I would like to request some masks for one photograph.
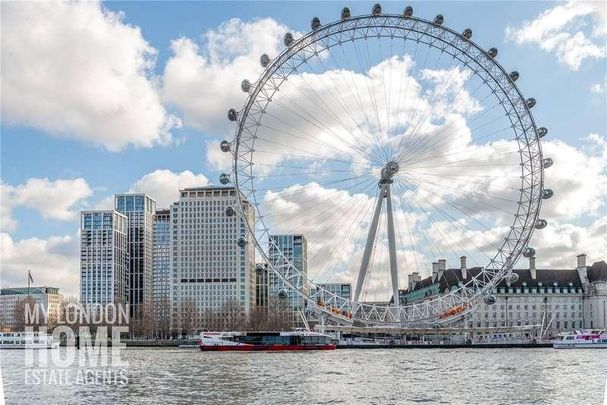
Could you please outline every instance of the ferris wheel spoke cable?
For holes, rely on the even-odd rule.
[[[371,101],[375,114],[376,120],[376,124],[379,131],[377,132],[379,137],[379,145],[384,145],[385,136],[384,129],[382,125],[380,117],[378,104],[377,100],[375,96],[375,83],[371,82],[367,86],[369,89],[369,93]],[[365,38],[364,41],[365,48],[365,52],[364,57],[367,68],[365,72],[370,72],[372,67],[369,53],[368,38]],[[384,155],[386,159],[390,158],[388,153],[384,148],[380,148],[384,151]]]
[[[343,189],[333,189],[330,191],[326,191],[323,193],[323,197],[320,201],[328,200],[332,196],[333,196],[344,191]],[[316,204],[319,200],[317,196],[313,197],[313,198],[302,201],[304,202],[299,203],[299,207],[303,207],[309,204]],[[354,192],[358,186],[362,185],[366,185],[370,184],[368,179],[357,183],[350,187],[350,191]],[[265,215],[265,218],[271,217],[278,214],[269,214]],[[364,188],[359,191],[355,194],[363,193]],[[370,183],[374,184],[374,180]]]
[[[403,193],[402,187],[398,182],[394,182],[393,185],[396,189],[398,197],[394,199],[393,203],[396,208],[396,213],[401,213],[404,218],[404,224],[408,235],[411,248],[416,251],[422,256],[425,256],[414,242],[413,232],[420,233],[427,238],[426,234],[424,232],[420,232],[411,225],[407,214],[415,215],[417,220],[418,213],[415,212],[410,205],[406,207],[403,201],[407,202],[407,199],[402,197]],[[402,251],[404,254],[406,250],[406,243],[400,231],[400,227],[396,227],[396,230]],[[407,266],[406,259],[406,254],[405,257],[405,266]],[[414,254],[414,260],[417,262],[417,259]],[[421,268],[418,263],[416,263],[418,268]]]
[[[407,78],[406,83],[406,88],[404,94],[404,105],[401,111],[401,98],[399,94],[399,100],[397,112],[398,115],[397,120],[399,123],[404,121],[404,117],[406,113],[407,109],[406,109],[409,91],[410,85],[413,75],[412,73],[413,69],[413,61],[416,60],[419,46],[419,41],[416,41],[415,50],[413,56],[411,60],[411,65],[408,72],[406,69],[406,65],[405,60],[403,55],[403,73],[402,71],[403,77],[405,74]],[[406,44],[406,41],[403,42]]]
[[[430,201],[424,197],[422,197],[434,210],[440,213],[450,222],[455,226],[461,227],[465,231],[475,231],[467,227],[464,227],[457,219],[441,208],[434,204]],[[462,214],[477,222],[487,230],[491,231],[491,229],[477,220],[473,218],[467,213],[455,206],[449,201],[446,201],[449,205]],[[429,190],[419,183],[412,182],[412,184],[425,189],[429,192]],[[500,249],[496,245],[489,244],[496,249]],[[478,248],[478,245],[474,245]],[[491,259],[488,255],[486,256]],[[437,225],[441,225],[437,223]]]
[[[439,233],[443,242],[446,243],[447,250],[449,250],[454,257],[458,257],[451,244],[454,243],[458,252],[463,252],[475,263],[481,267],[475,255],[471,255],[470,252],[453,239],[450,232],[443,232],[443,227],[441,223],[430,216],[427,219]],[[424,198],[420,200],[413,198],[411,203],[416,206],[421,210],[427,211],[428,209],[436,211],[436,209],[430,201]],[[431,250],[436,258],[441,257],[448,257],[442,250],[437,254],[434,249],[438,247],[434,243],[430,242],[426,235],[431,227],[426,230],[421,231],[425,238],[427,245],[432,246]],[[449,222],[456,222],[443,212],[443,217],[447,218]],[[469,229],[464,228],[465,231]],[[404,184],[403,187],[407,188]]]
[[[281,222],[277,222],[273,223],[274,227],[279,227],[283,226],[292,221],[299,221],[301,220],[300,216],[317,208],[316,206],[312,206],[298,213],[298,215],[291,216]],[[331,212],[335,208],[329,205],[326,209],[318,211],[318,210],[315,211],[315,215],[311,217],[306,217],[308,223],[312,223],[324,215]],[[337,207],[342,209],[348,206],[347,205],[352,203],[353,195],[351,197],[342,201],[338,203]],[[324,226],[327,224],[322,220],[317,226]],[[314,227],[308,229],[314,230]],[[367,187],[364,191],[370,186]]]
[[[282,123],[286,126],[300,132],[303,135],[296,135],[292,132],[281,129],[264,124],[260,124],[259,127],[279,132],[285,135],[289,135],[309,142],[311,141],[339,151],[345,154],[349,154],[353,152],[361,152],[358,154],[363,154],[364,150],[339,136],[332,131],[331,132],[334,136],[346,145],[352,148],[348,150],[341,149],[336,146],[325,141],[322,141],[314,136],[310,137],[309,134],[296,126],[285,121],[273,114],[266,112],[270,117]],[[322,129],[312,122],[302,117],[308,123],[320,129]],[[290,110],[296,115],[300,115],[296,110]]]
[[[343,97],[337,96],[341,92],[336,92],[331,83],[323,86],[328,89],[333,96],[333,97],[341,106],[350,119],[358,129],[362,135],[367,135],[367,131],[362,128],[358,120],[354,118],[354,114],[348,106],[348,103],[343,101]],[[330,71],[323,62],[319,52],[315,52],[316,59],[325,72]],[[307,61],[306,63],[314,72],[319,79],[324,84],[325,82],[323,78],[324,75],[315,71],[311,64]],[[340,68],[338,65],[337,70],[342,78],[341,82],[345,82],[345,76],[343,71],[347,69]],[[365,115],[365,119],[368,120],[364,111],[366,110],[360,103],[360,96],[355,99],[357,99],[361,113]],[[357,89],[358,86],[354,85],[352,86],[347,86],[348,89]],[[349,132],[352,132],[344,125],[344,129]],[[371,139],[368,145],[372,145],[374,144]],[[337,58],[333,59],[337,61]]]
[[[333,180],[325,182],[315,182],[318,184],[322,186],[326,186],[346,183],[350,181],[357,180],[365,177],[369,175],[367,174],[362,174],[364,175],[360,175],[346,178],[337,180]],[[272,187],[266,188],[255,188],[254,191],[258,192],[273,191],[276,189],[276,185]]]
[[[417,95],[412,111],[414,112],[410,120],[408,120],[409,124],[413,123],[417,117],[418,106],[420,101],[424,98],[420,87],[420,94]],[[427,68],[427,63],[429,58],[430,52],[430,47],[428,47],[427,50],[423,65],[424,65],[423,69],[419,70],[419,72],[424,72]],[[403,146],[402,142],[406,139],[410,137],[405,133],[402,137],[396,150],[396,154]],[[407,131],[412,128],[410,124],[407,129]],[[413,71],[410,71],[411,77],[413,77]],[[396,158],[397,162],[399,160],[398,155]]]
[[[392,86],[388,85],[387,105],[386,109],[386,113],[387,127],[391,128],[390,121],[392,102],[391,98],[392,94],[391,95]],[[393,62],[392,57],[388,58],[389,62],[389,76],[388,83],[391,84],[392,82],[392,68]],[[390,55],[394,55],[394,46],[393,37],[390,40]],[[384,81],[384,93],[386,90],[386,81]]]
[[[386,79],[385,81],[386,73],[384,68],[382,71],[382,85],[384,97],[384,110],[386,118],[385,144],[388,151],[388,155],[392,158],[393,152],[390,146],[390,136],[389,132],[391,128],[390,122],[391,108],[390,92],[391,86],[386,86]],[[379,40],[380,63],[384,63],[384,61],[387,61],[390,76],[389,83],[391,83],[392,66],[393,62],[392,58],[384,59],[383,54],[382,40]],[[390,40],[390,55],[393,55],[393,37]]]
[[[444,256],[442,252],[438,252],[434,243],[431,242],[428,238],[429,232],[423,229],[419,229],[418,233],[422,235],[427,249],[427,252],[431,254],[433,258],[437,259],[442,256]],[[427,211],[419,205],[414,203],[416,201],[411,201],[405,197],[404,201],[405,200],[410,210],[409,212],[412,212]],[[405,192],[408,188],[398,182],[396,185],[401,192],[400,195],[405,195]],[[417,244],[414,244],[418,252],[422,257],[426,256],[421,250]],[[413,210],[413,205],[417,205],[417,210]],[[426,219],[429,221],[433,221],[429,217],[423,219]],[[427,264],[426,265],[426,269],[428,269]]]
[[[299,154],[289,153],[286,158],[297,158],[311,160],[309,159],[315,160],[332,161],[330,162],[345,163],[350,164],[352,160],[348,160],[326,157],[321,157],[317,154]],[[259,149],[255,148],[254,152],[257,153],[273,155],[278,156],[285,156],[285,154],[273,150],[269,150]],[[281,146],[279,143],[271,141],[265,140],[267,142],[273,143]],[[250,166],[254,166],[257,164],[253,164]],[[308,151],[303,151],[305,153]]]
[[[301,112],[308,112],[302,107],[297,104],[295,109],[292,109],[277,101],[274,101],[275,104],[279,106],[289,110],[289,112],[299,117],[306,122],[322,131],[323,127],[329,133],[337,138],[345,144],[351,146],[353,150],[347,151],[342,152],[348,154],[353,153],[358,154],[362,157],[366,156],[365,155],[363,150],[338,135],[331,129],[323,123],[317,124],[318,120],[315,118],[309,119],[303,116]],[[290,127],[295,128],[292,124],[289,124],[277,116],[268,112],[264,114],[266,114],[272,118],[277,120]],[[313,143],[315,136],[309,136],[302,138],[308,142],[312,141]],[[333,149],[337,147],[330,145]]]
[[[399,162],[399,164],[402,164],[409,168],[424,168],[424,166],[417,166],[417,164],[423,164],[437,159],[431,159],[431,154],[427,154],[422,156],[414,161],[406,162]],[[472,157],[455,161],[449,161],[440,163],[443,165],[447,165],[469,161],[477,161],[480,159],[476,156]],[[474,138],[474,141],[496,135],[503,132],[510,127],[500,129],[488,134]],[[469,153],[470,151],[469,147],[458,151],[453,151],[453,153],[441,154],[437,155],[437,158],[440,157],[456,155],[464,153]],[[511,151],[504,154],[519,154]],[[492,157],[496,155],[501,155],[498,153],[490,155]],[[436,167],[436,163],[432,165],[427,167]],[[482,144],[477,146],[483,146]]]
[[[330,206],[321,211],[318,211],[317,204],[321,204],[327,201],[329,199],[316,199],[316,205],[308,204],[299,204],[298,216],[291,216],[284,218],[279,217],[284,213],[277,213],[265,216],[264,219],[272,224],[273,228],[285,229],[299,224],[298,223],[304,215],[308,215],[312,212],[317,215],[314,217],[306,217],[306,222],[307,224],[306,229],[308,233],[316,231],[321,226],[325,226],[330,225],[324,221],[319,221],[318,226],[310,226],[311,222],[329,212],[330,214],[331,210],[335,211],[335,207]],[[347,205],[352,203],[354,199],[353,197],[341,202],[337,207],[341,209],[347,209]],[[264,229],[262,225],[260,228],[256,228],[256,231],[263,231]],[[364,188],[361,192],[365,192]],[[339,221],[335,220],[336,224]]]
[[[345,76],[344,71],[348,73],[349,80],[350,82],[347,87],[350,89],[354,89],[355,99],[358,105],[360,115],[364,116],[364,120],[369,128],[372,128],[369,118],[366,112],[368,110],[363,105],[361,100],[361,96],[358,90],[358,86],[353,78],[354,74],[351,69],[344,67],[338,66],[338,70],[340,71],[340,75]],[[361,133],[366,139],[368,145],[372,145],[376,144],[376,140],[374,140],[371,131],[367,131],[361,128],[360,129]],[[344,59],[347,59],[345,52],[341,43],[340,48]],[[366,77],[363,79],[366,80]]]
[[[410,247],[414,250],[413,259],[416,269],[422,269],[423,266],[428,270],[427,263],[424,261],[421,266],[415,253],[416,251],[421,257],[425,257],[418,245],[414,241],[413,232],[418,231],[412,227],[406,214],[409,213],[413,214],[414,212],[411,206],[405,207],[402,198],[396,198],[396,205],[397,209],[399,206],[404,214],[405,222],[405,227],[409,237]],[[396,227],[396,231],[401,244],[401,248],[404,253],[404,262],[406,270],[410,268],[407,258],[404,239],[401,234],[400,227]],[[403,195],[400,184],[396,183],[397,191],[400,191],[399,195]],[[428,243],[426,232],[420,232],[424,237]],[[433,249],[431,249],[432,254],[434,254]],[[431,248],[431,244],[427,246]]]
[[[473,113],[468,116],[469,119],[464,124],[458,123],[460,127],[456,133],[451,131],[447,135],[450,140],[453,136],[459,135],[459,130],[461,130],[461,125],[464,125],[464,130],[470,124],[486,114],[493,111],[498,106],[502,103],[498,102],[488,109],[483,109]],[[441,135],[446,131],[451,129],[453,123],[444,126],[433,138],[428,138],[422,145],[428,150],[432,150],[434,145],[438,142],[439,145],[442,140],[445,144],[445,140]],[[454,113],[458,107],[458,103],[453,103],[451,110],[442,116],[447,117]],[[484,83],[480,83],[469,95],[472,99],[477,91],[483,87]],[[493,94],[489,93],[478,102],[481,103]],[[415,155],[418,150],[414,150],[407,154],[410,155]],[[474,128],[469,131],[472,133],[479,128]],[[427,144],[431,141],[430,145]]]
[[[467,207],[452,201],[446,201],[446,203],[458,211],[463,214],[477,224],[481,226],[484,230],[492,233],[497,235],[495,228],[490,227],[483,222],[479,221],[477,217],[483,218],[493,222],[495,225],[499,225],[507,227],[510,227],[511,225],[502,222],[498,219],[487,214],[480,214],[478,210]],[[505,210],[491,205],[491,206],[497,210],[513,215]]]
[[[431,137],[427,137],[414,149],[405,154],[405,156],[415,156],[415,161],[422,160],[433,155],[433,152],[442,146],[446,145],[451,141],[457,140],[461,135],[463,131],[468,131],[472,134],[474,134],[479,130],[489,125],[493,124],[503,117],[498,117],[473,128],[469,128],[468,124],[474,121],[466,122],[457,121],[457,124],[453,123],[444,125],[442,129]],[[477,137],[473,135],[470,142],[490,137],[491,131],[488,134]],[[511,128],[511,124],[506,127],[502,127],[499,131],[504,131]],[[467,148],[476,144],[468,143]],[[474,117],[477,118],[483,115],[482,113]],[[442,136],[447,130],[448,132],[446,136]],[[407,164],[407,159],[402,162]],[[436,158],[443,155],[435,155]],[[457,125],[454,129],[453,125]]]
[[[438,160],[440,158],[447,156],[456,156],[464,153],[468,154],[471,152],[467,149],[463,149],[457,152],[436,155],[436,158],[432,159],[433,158],[428,158],[425,160],[417,160],[409,162],[404,162],[404,167],[408,168],[417,169],[418,167],[412,165],[422,163],[424,164]],[[520,156],[519,152],[513,151],[509,151],[505,152],[493,152],[490,157],[515,155]],[[443,164],[440,162],[431,166],[435,168],[438,163]],[[475,158],[470,158],[465,161],[473,160]]]
[[[307,158],[312,159],[318,159],[319,157],[317,151],[312,151],[297,147],[287,145],[278,141],[265,138],[264,139],[259,139],[257,140],[266,143],[270,143],[281,147],[285,150],[292,150],[306,154],[304,155],[287,154],[287,156],[298,156]],[[264,151],[267,153],[271,153],[277,155],[282,156],[285,154],[280,152],[272,151]],[[331,158],[322,158],[328,160],[334,160],[342,162],[350,162],[347,160]],[[255,148],[255,152],[259,152],[259,150]]]
[[[449,65],[446,70],[450,73],[449,74],[447,79],[447,83],[443,85],[443,91],[437,96],[432,97],[436,99],[440,97],[445,97],[447,93],[451,88],[451,81],[455,72],[458,70],[456,65],[454,66],[456,59],[452,58]],[[424,114],[418,119],[416,124],[413,126],[413,130],[410,136],[411,136],[414,140],[422,126],[435,110],[431,108],[427,108]],[[452,102],[454,110],[458,104],[456,102]],[[439,55],[439,60],[442,55],[442,51]],[[440,84],[436,84],[437,87]]]
[[[349,225],[345,219],[339,215],[348,204],[344,204],[339,210],[334,209],[328,213],[333,217],[333,221],[328,225],[322,221],[317,225],[313,227],[308,233],[313,235],[322,226],[329,229],[349,229],[344,235],[353,235],[353,227],[360,224],[368,215],[371,209],[370,204],[362,204],[351,218]],[[329,236],[340,240],[338,248],[324,251],[320,250],[309,257],[308,261],[311,263],[323,263],[323,269],[316,278],[322,280],[331,273],[335,273],[335,269],[340,263],[340,254],[348,242],[354,242],[346,238],[337,238],[337,235],[334,234]]]
[[[447,125],[435,136],[431,138],[429,137],[423,145],[427,152],[432,151],[441,146],[447,144],[447,142],[457,139],[460,135],[462,131],[468,129],[468,124],[483,116],[491,111],[491,108],[475,115],[469,122],[459,123],[456,131],[449,131],[445,137],[440,136],[446,131],[452,129],[453,123]],[[503,116],[498,116],[473,128],[469,129],[470,133],[473,134],[477,131],[489,125],[493,124],[499,120],[503,120]],[[412,156],[416,156],[419,150],[415,150],[408,155]],[[512,128],[512,124],[508,123],[506,128]],[[473,137],[473,140],[479,140]],[[495,104],[499,105],[500,103]]]
[[[356,55],[356,58],[362,79],[361,79],[365,84],[365,89],[367,89],[367,95],[366,99],[373,103],[371,96],[371,92],[369,88],[369,83],[370,78],[367,74],[368,70],[368,67],[363,65],[358,47],[355,41],[353,41],[352,44],[353,49]],[[373,130],[373,125],[370,117],[366,113],[367,109],[361,102],[361,109],[364,113],[365,119],[369,128],[368,130],[362,132],[369,135],[372,140],[371,144],[377,145],[381,145],[381,140],[376,130]],[[357,85],[352,77],[351,81],[354,88],[360,87]],[[386,158],[386,156],[382,156],[382,160]],[[372,110],[375,112],[375,109]]]
[[[310,168],[310,166],[299,166],[280,164],[275,164],[269,163],[271,164],[258,163],[254,163],[254,166],[268,167],[271,168],[283,168],[296,169],[305,170]]]
[[[376,120],[375,124],[376,130],[373,129],[373,124],[370,125],[369,132],[374,136],[376,145],[382,145],[382,130],[379,121],[379,115],[376,104],[373,90],[370,86],[371,77],[366,78],[371,67],[365,58],[361,58],[360,54],[363,53],[358,48],[356,42],[353,42],[354,49],[357,56],[358,61],[361,66],[361,73],[364,77],[363,79],[367,92],[368,100],[370,101]],[[388,161],[389,157],[384,150],[380,148],[383,159]],[[367,40],[364,39],[366,49],[368,54]],[[364,67],[362,66],[361,59],[365,59]]]
[[[285,177],[302,176],[330,174],[347,173],[351,173],[351,169],[338,169],[322,168],[317,169],[311,169],[299,171],[291,173],[284,173],[282,172],[276,173],[260,174],[255,177],[261,179],[265,179],[279,177]]]
[[[315,261],[322,263],[326,263],[324,270],[319,274],[319,279],[324,281],[325,277],[330,277],[339,263],[339,253],[348,246],[346,244],[353,242],[346,238],[341,238],[341,241],[334,251],[329,251],[324,253],[324,256],[313,255]],[[353,235],[354,228],[361,223],[368,217],[372,210],[372,206],[368,204],[361,204],[346,229],[347,229],[346,235]]]
[[[464,192],[462,189],[452,188],[453,191],[449,194],[455,194],[456,196],[474,199],[474,200],[479,202],[495,210],[503,212],[511,216],[515,215],[515,214],[503,208],[493,205],[488,202],[486,198],[482,198],[472,195],[475,192]],[[427,184],[436,185],[439,189],[448,187],[434,183],[429,182],[424,179],[420,179],[416,180],[412,177],[408,177],[408,181],[422,188],[431,193],[436,194],[436,191],[426,186]],[[501,198],[501,200],[508,202],[513,202],[514,204],[518,204],[518,202],[514,202],[511,200]],[[500,199],[497,197],[493,197],[493,199]],[[488,217],[488,219],[493,219],[493,217]],[[482,196],[484,194],[476,193]],[[478,214],[480,217],[481,215],[479,212]]]
[[[310,89],[315,93],[316,96],[314,100],[305,92],[300,92],[312,103],[322,103],[324,107],[323,111],[331,116],[333,122],[338,123],[346,133],[351,133],[341,120],[332,110],[327,104],[324,99],[307,81],[304,74],[299,75],[302,80],[307,86]],[[365,151],[360,147],[339,136],[330,128],[317,119],[309,112],[308,116],[315,121],[320,122],[323,127],[330,133],[332,134],[342,142],[351,146],[355,150],[361,152],[361,157],[365,157]],[[306,111],[303,107],[296,105],[300,111]],[[290,110],[295,114],[299,115],[296,108],[296,110]],[[320,74],[318,77],[322,77]]]
[[[338,247],[333,251],[326,251],[321,254],[320,251],[312,255],[311,259],[320,263],[324,263],[323,269],[318,278],[322,280],[333,275],[331,273],[337,265],[339,260],[339,252],[346,248],[348,243],[353,242],[346,238],[341,238]],[[361,204],[361,207],[358,208],[349,225],[345,228],[348,232],[345,233],[348,235],[352,235],[355,227],[366,219],[371,211],[370,206]]]
[[[427,212],[435,212],[440,215],[444,218],[450,223],[464,231],[473,231],[469,228],[465,227],[457,221],[457,219],[436,205],[426,198],[421,196],[417,198],[414,191],[411,187],[403,186],[411,191],[410,195],[412,204],[417,206],[421,210]],[[427,220],[438,228],[443,228],[441,222],[436,220],[432,216],[428,216]],[[463,248],[460,250],[465,251]]]
[[[399,147],[396,151],[397,156],[396,158],[397,162],[401,159],[403,154],[407,154],[412,147],[416,144],[417,138],[419,138],[418,133],[421,128],[432,111],[432,108],[428,108],[425,114],[415,121],[415,117],[417,114],[417,107],[414,112],[415,115],[411,121],[414,125],[411,125],[412,131],[407,137],[411,142],[403,148]],[[439,95],[444,96],[450,89],[450,85],[453,74],[457,69],[453,65],[456,59],[452,57],[448,68],[449,74],[446,85],[443,88],[443,92]],[[436,66],[444,53],[440,52],[435,63]],[[418,104],[423,97],[421,93],[416,103]],[[430,51],[430,47],[428,47],[428,55]],[[422,73],[427,69],[425,68],[420,73]],[[438,99],[438,96],[434,97]]]
[[[462,197],[467,197],[471,196],[481,202],[485,203],[492,208],[502,211],[511,215],[515,215],[514,214],[501,208],[493,206],[486,202],[488,198],[488,194],[483,194],[476,191],[465,191],[458,187],[451,187],[444,184],[440,184],[435,182],[431,182],[424,178],[419,178],[417,181],[426,185],[436,186],[439,192],[443,189],[450,191],[450,194],[455,194]],[[506,202],[514,204],[518,204],[518,201],[513,200],[497,196],[492,197],[492,199]],[[477,184],[491,186],[490,184],[486,183],[474,183]],[[507,190],[515,190],[519,190],[514,188],[509,188]],[[417,177],[409,176],[409,178],[415,179]],[[437,191],[432,190],[433,194]],[[441,175],[437,175],[438,178]],[[471,183],[468,180],[467,183]]]

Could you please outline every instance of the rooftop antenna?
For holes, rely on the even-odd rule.
[[[35,282],[34,281],[31,275],[30,269],[29,271],[28,269],[28,283],[27,292],[28,298],[30,295],[30,291],[31,283]]]

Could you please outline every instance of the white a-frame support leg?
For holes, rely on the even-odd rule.
[[[360,296],[365,279],[369,264],[370,257],[373,250],[373,246],[375,242],[379,220],[384,198],[387,199],[388,231],[389,252],[391,279],[393,290],[394,306],[399,306],[398,293],[398,276],[396,252],[395,233],[394,222],[390,189],[390,183],[386,182],[381,185],[366,243],[359,271],[354,293],[354,301],[359,302]]]
[[[391,278],[393,293],[393,307],[399,307],[398,279],[398,275],[396,251],[395,230],[392,206],[390,185],[386,184],[387,189],[386,194],[387,204],[388,234],[389,254]]]

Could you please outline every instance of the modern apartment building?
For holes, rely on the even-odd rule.
[[[80,301],[82,305],[104,305],[109,303],[124,304],[128,302],[128,270],[129,266],[128,255],[128,217],[114,210],[99,210],[97,211],[82,211],[80,231],[81,235],[80,270]]]
[[[171,255],[170,232],[171,225],[169,208],[161,210],[157,210],[154,219],[153,256],[153,308],[152,312],[156,331],[164,331],[170,323],[170,275]]]
[[[253,238],[248,231],[245,217],[237,211],[239,195],[234,187],[220,187],[210,186],[180,190],[180,199],[171,206],[171,244],[172,248],[171,293],[172,323],[173,330],[180,330],[185,309],[190,312],[194,309],[200,315],[208,311],[217,312],[227,303],[238,304],[247,316],[255,303],[255,266]],[[255,220],[253,210],[248,210],[248,219],[251,223]],[[248,202],[243,203],[248,208]]]
[[[39,307],[42,313],[39,313],[41,324],[48,326],[52,326],[56,324],[58,315],[63,297],[58,288],[52,287],[20,287],[16,288],[6,288],[0,289],[0,328],[7,328],[13,330],[19,329],[19,318],[17,311],[21,309],[19,303],[23,300],[30,296]]]
[[[307,241],[303,234],[286,234],[282,235],[269,235],[269,241],[268,256],[270,261],[279,272],[287,268],[289,263],[303,274],[303,277],[298,277],[295,282],[298,285],[302,285],[301,289],[304,293],[308,294],[307,265]],[[269,294],[270,298],[287,298],[293,310],[297,311],[305,308],[305,300],[294,290],[290,288],[284,282],[274,271],[269,271],[268,276]]]
[[[131,324],[137,328],[146,317],[151,317],[153,301],[153,259],[154,217],[156,213],[156,201],[152,198],[145,194],[118,194],[114,196],[115,209],[128,218],[128,248],[129,256],[128,279],[129,314]]]

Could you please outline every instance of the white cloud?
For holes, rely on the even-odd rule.
[[[2,269],[2,287],[21,287],[27,284],[27,270],[31,271],[34,281],[34,285],[59,287],[64,295],[79,296],[79,239],[77,235],[71,236],[55,236],[47,238],[31,238],[14,241],[9,234],[2,232],[0,236],[0,262]]]
[[[555,6],[548,9],[531,21],[525,21],[521,27],[506,27],[506,38],[519,44],[536,44],[544,51],[554,53],[560,62],[572,70],[578,70],[584,60],[588,58],[601,59],[607,56],[604,39],[607,34],[607,9],[603,1],[584,1],[570,0],[565,3],[559,3]],[[593,22],[594,26],[590,33],[584,32],[584,28],[588,22]]]
[[[13,200],[12,202],[11,195],[14,189],[13,187],[4,183],[0,180],[0,229],[4,232],[11,232],[15,230],[17,226],[17,222],[12,216]]]
[[[596,133],[590,133],[586,138],[586,140],[589,144],[589,154],[592,154],[594,156],[603,158],[603,161],[607,161],[607,138]],[[603,168],[603,170],[607,169],[607,163]]]
[[[158,208],[169,208],[171,203],[178,200],[179,194],[179,190],[188,187],[199,187],[209,185],[209,179],[202,174],[195,174],[188,170],[177,173],[164,169],[166,170],[157,170],[145,175],[134,183],[128,192],[133,192],[146,193],[156,200]]]
[[[601,95],[605,93],[605,84],[603,83],[595,83],[597,84],[593,84],[590,88],[590,92],[594,94]]]
[[[231,153],[226,153],[220,150],[220,141],[216,140],[213,140],[207,143],[207,148],[206,152],[207,160],[211,168],[212,168],[226,172],[229,172],[232,168],[233,162]]]
[[[172,203],[178,200],[179,196],[179,190],[188,187],[200,187],[212,184],[204,174],[195,174],[188,170],[180,172],[176,172],[166,169],[160,169],[149,173],[134,182],[126,192],[133,193],[145,193],[156,200],[158,209],[165,208],[169,208]],[[106,196],[95,204],[95,209],[114,209],[114,197],[113,196]]]
[[[112,151],[118,151],[129,145],[149,147],[170,142],[172,129],[180,125],[179,120],[167,113],[161,102],[156,79],[151,73],[155,65],[156,50],[143,38],[140,28],[123,23],[124,15],[107,10],[98,2],[11,2],[2,4],[2,119],[7,122],[35,127],[58,136],[73,138],[100,145]]]
[[[233,18],[221,24],[217,30],[211,30],[204,35],[204,43],[200,47],[194,40],[184,37],[174,41],[171,46],[173,54],[165,66],[163,92],[165,99],[183,111],[185,124],[201,130],[206,133],[226,137],[231,126],[226,116],[228,108],[240,109],[246,97],[239,87],[243,78],[254,82],[263,70],[259,62],[260,56],[265,52],[271,57],[278,55],[284,33],[290,30],[269,17],[248,22]]]
[[[588,255],[588,260],[590,264],[596,261],[607,260],[607,214],[591,222],[588,226],[584,226],[568,223],[562,223],[558,221],[550,223],[550,226],[540,231],[535,231],[533,244],[536,248],[537,254],[537,266],[547,268],[573,268],[575,265],[575,259],[578,254],[584,253]]]
[[[93,192],[84,178],[51,180],[44,178],[30,178],[25,183],[15,186],[4,183],[1,184],[2,204],[2,232],[12,232],[16,226],[16,222],[11,215],[13,207],[22,206],[37,210],[44,219],[53,219],[65,221],[71,221],[77,218],[77,212],[80,203],[87,199]]]
[[[560,221],[575,219],[585,214],[597,214],[606,207],[607,201],[605,190],[607,190],[607,155],[604,150],[600,151],[601,141],[604,148],[605,138],[595,134],[591,134],[588,139],[592,142],[593,149],[586,152],[580,148],[576,148],[558,140],[544,142],[543,147],[544,156],[552,158],[555,162],[552,167],[545,169],[545,187],[554,190],[555,196],[542,205],[542,216],[548,219],[554,218]]]

